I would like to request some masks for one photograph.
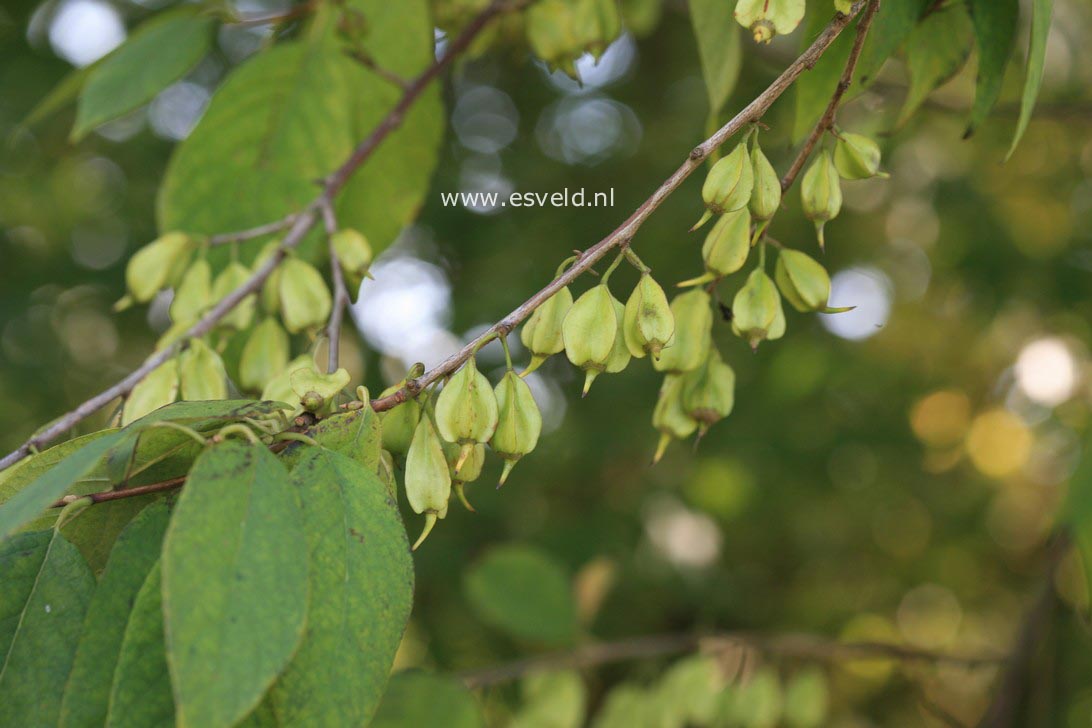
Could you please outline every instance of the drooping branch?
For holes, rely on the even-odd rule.
[[[728,632],[707,634],[663,634],[588,645],[573,650],[526,658],[491,667],[463,672],[457,676],[470,688],[480,688],[511,682],[531,673],[559,669],[586,669],[625,661],[666,657],[695,652],[721,654],[742,649],[747,649],[774,656],[828,663],[883,659],[907,663],[925,663],[955,665],[966,668],[996,667],[1005,657],[994,655],[958,655],[891,643],[867,642],[842,642],[820,636],[805,634],[767,635],[745,632]]]
[[[371,402],[376,411],[388,410],[415,396],[426,387],[456,371],[485,340],[509,334],[538,307],[563,287],[567,286],[613,250],[628,245],[641,226],[652,214],[691,174],[697,170],[712,152],[749,124],[759,120],[769,108],[793,83],[799,76],[812,67],[851,21],[869,4],[869,0],[859,0],[848,15],[838,14],[819,35],[812,44],[773,81],[768,88],[710,137],[693,149],[681,166],[615,230],[591,247],[578,254],[572,265],[549,284],[457,352],[415,380],[409,380],[401,390]]]
[[[869,0],[858,24],[854,42],[838,84],[822,116],[808,136],[799,152],[781,181],[782,192],[787,191],[792,185],[808,160],[824,134],[833,127],[837,110],[843,97],[850,87],[870,27],[882,0]]]
[[[48,444],[115,399],[128,395],[146,376],[179,352],[189,340],[207,334],[247,296],[257,293],[287,253],[299,244],[317,222],[324,206],[331,206],[337,194],[352,176],[390,135],[401,126],[407,112],[426,89],[461,53],[465,51],[491,20],[500,14],[524,6],[526,1],[508,2],[504,0],[495,0],[470,23],[457,38],[450,42],[442,54],[407,86],[398,102],[354,150],[351,155],[323,184],[322,192],[300,212],[294,212],[275,222],[242,231],[213,236],[213,243],[237,242],[287,229],[278,249],[243,283],[210,309],[173,344],[153,353],[136,369],[114,385],[87,400],[41,429],[15,450],[0,459],[0,471],[7,468]]]

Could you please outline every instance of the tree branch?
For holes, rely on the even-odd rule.
[[[209,310],[175,343],[152,354],[135,370],[114,385],[87,400],[38,431],[18,448],[0,459],[0,472],[48,444],[115,399],[128,395],[143,378],[179,352],[189,340],[206,334],[237,305],[249,295],[257,293],[289,250],[297,246],[315,224],[324,206],[332,204],[336,195],[383,141],[400,126],[407,112],[431,82],[465,49],[493,18],[501,13],[524,6],[526,0],[514,2],[495,0],[479,14],[436,60],[408,85],[397,103],[336,171],[323,182],[323,191],[301,212],[291,214],[279,221],[238,232],[214,236],[215,241],[230,242],[257,237],[287,228],[287,232],[277,250],[242,284]]]
[[[618,641],[588,645],[572,650],[521,659],[495,666],[462,672],[458,676],[468,687],[477,688],[507,683],[533,672],[561,669],[583,669],[632,660],[663,657],[699,651],[711,655],[745,648],[771,655],[828,663],[837,662],[886,659],[907,663],[922,662],[951,664],[968,668],[992,667],[1005,658],[992,655],[956,655],[895,644],[871,642],[842,642],[814,635],[794,634],[770,636],[746,632],[724,632],[708,634],[668,634],[638,637]]]
[[[338,369],[340,356],[340,335],[343,319],[344,311],[350,302],[349,295],[345,284],[343,271],[333,243],[333,236],[338,229],[335,213],[331,204],[324,204],[322,210],[324,224],[327,237],[330,260],[331,275],[334,287],[331,314],[326,329],[328,347],[327,368],[327,373],[332,373]]]
[[[782,193],[790,188],[808,160],[823,135],[833,126],[837,110],[844,95],[851,85],[853,76],[857,65],[870,27],[882,0],[869,0],[858,25],[854,42],[842,74],[832,97],[819,121],[810,133],[800,151],[781,181]]]
[[[485,339],[509,334],[540,305],[562,288],[568,285],[614,249],[628,243],[647,219],[703,162],[711,153],[748,124],[760,119],[777,98],[781,96],[801,74],[810,69],[844,29],[870,0],[859,0],[848,15],[838,14],[807,49],[776,78],[766,90],[710,137],[693,149],[681,166],[612,233],[578,255],[574,263],[561,275],[463,348],[417,379],[408,381],[402,389],[390,395],[371,401],[376,412],[388,410],[415,396],[426,387],[457,370]],[[337,175],[327,184],[334,185]]]

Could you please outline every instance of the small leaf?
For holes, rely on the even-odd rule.
[[[119,433],[112,432],[108,435],[94,438],[44,471],[0,506],[0,540],[4,539],[38,516],[71,487],[77,483],[99,463],[108,450],[119,438]]]
[[[961,3],[950,5],[927,16],[915,29],[906,42],[907,64],[911,79],[909,91],[896,125],[902,126],[931,92],[954,76],[964,66],[972,47],[973,27],[965,6]]]
[[[425,726],[443,726],[447,728],[484,728],[485,723],[479,707],[473,696],[457,680],[418,671],[407,671],[393,676],[370,728],[419,728]]]
[[[198,15],[196,6],[188,6],[158,16],[140,26],[126,42],[95,68],[88,78],[80,96],[76,121],[70,138],[76,142],[97,126],[124,115],[149,101],[164,88],[181,78],[199,62],[209,50],[213,37],[214,21],[212,17]]]
[[[62,688],[72,666],[87,607],[95,587],[94,578],[76,548],[55,531],[40,531],[21,534],[0,544],[0,574],[4,575],[3,587],[0,591],[0,726],[40,726],[56,724],[61,706]]]
[[[719,0],[691,0],[689,4],[691,20],[700,56],[703,76],[708,94],[711,118],[715,119],[726,102],[737,82],[742,64],[741,30],[733,17],[733,4]]]
[[[970,8],[979,55],[976,94],[965,137],[970,136],[986,118],[996,103],[1001,92],[1002,84],[1014,42],[1019,14],[1019,0],[971,0]]]
[[[297,498],[284,468],[264,446],[229,442],[211,448],[198,458],[179,498],[165,539],[162,559],[163,599],[168,660],[176,699],[179,724],[214,728],[233,725],[248,714],[290,660],[302,638],[308,603],[307,549]]]
[[[157,564],[169,516],[166,504],[160,502],[147,507],[124,530],[118,538],[101,579],[90,602],[73,665],[64,694],[59,724],[63,728],[103,725],[106,718],[114,672],[133,605],[151,568]]]
[[[376,473],[379,464],[381,448],[381,426],[379,417],[369,406],[358,410],[325,418],[308,430],[307,434],[314,439],[324,448],[345,456],[364,466],[369,472]],[[291,471],[304,453],[309,452],[309,447],[301,443],[294,443],[288,447],[281,457]]]
[[[1027,63],[1025,83],[1021,100],[1021,106],[1016,131],[1007,157],[1011,157],[1028,126],[1039,92],[1043,76],[1047,44],[1053,10],[1054,0],[1033,0],[1031,34],[1027,57]]]
[[[523,679],[521,687],[522,706],[510,724],[510,728],[578,728],[584,724],[587,701],[587,690],[579,673],[571,670],[560,670],[530,674]]]
[[[366,725],[379,705],[412,605],[414,576],[408,541],[396,504],[373,471],[341,455],[321,448],[307,447],[291,477],[299,493],[310,551],[310,589],[313,596],[306,637],[291,663],[270,692],[270,700],[280,723],[287,725]]]
[[[577,623],[576,610],[568,577],[563,567],[549,555],[535,548],[514,545],[494,548],[470,568],[465,578],[466,597],[482,620],[518,638],[554,644],[571,642],[576,633]]]
[[[107,728],[146,728],[150,726],[167,728],[175,725],[175,710],[164,640],[164,622],[162,606],[161,564],[157,561],[148,573],[137,595],[124,630],[110,694],[107,718],[105,724]]]

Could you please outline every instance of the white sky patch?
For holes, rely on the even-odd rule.
[[[1076,389],[1079,378],[1079,367],[1072,352],[1063,340],[1055,337],[1045,337],[1026,344],[1019,353],[1015,366],[1016,383],[1027,397],[1038,404],[1049,407],[1057,406],[1070,398]]]
[[[893,287],[889,278],[879,270],[869,267],[854,267],[839,272],[832,277],[832,290],[829,302],[832,307],[855,306],[853,310],[844,313],[821,315],[820,320],[825,328],[836,335],[849,340],[864,340],[880,332],[889,318],[891,311]]]
[[[126,29],[119,14],[112,5],[101,0],[66,0],[57,10],[51,20],[48,33],[50,44],[57,54],[76,66],[86,66],[104,56],[124,41],[126,37]]]

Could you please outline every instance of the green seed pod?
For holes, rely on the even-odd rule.
[[[125,426],[161,407],[174,402],[177,398],[179,389],[178,368],[177,359],[170,359],[155,369],[136,385],[125,401],[122,412],[121,424]]]
[[[749,276],[743,287],[739,290],[734,298],[732,307],[733,319],[733,330],[750,344],[753,350],[764,340],[779,338],[784,332],[785,323],[780,297],[773,282],[761,268],[757,268]]]
[[[436,521],[446,516],[451,492],[451,476],[440,440],[429,417],[421,417],[414,433],[407,457],[405,473],[405,488],[407,499],[414,512],[426,515],[425,527],[413,547],[415,551],[427,537],[435,525]]]
[[[825,246],[824,231],[824,224],[838,215],[842,204],[842,195],[839,175],[828,151],[824,149],[806,172],[801,183],[801,190],[803,209],[806,216],[815,223],[819,244],[822,250]]]
[[[661,372],[674,373],[690,371],[699,367],[704,360],[711,342],[711,332],[713,321],[710,296],[702,289],[698,288],[676,296],[670,306],[675,322],[675,331],[673,339],[664,348],[659,359],[653,361],[654,369]]]
[[[187,349],[180,354],[179,373],[181,396],[183,400],[193,401],[226,399],[228,394],[226,373],[220,356],[201,339],[194,339],[189,342]]]
[[[652,424],[661,434],[652,462],[654,466],[662,457],[672,439],[685,439],[697,429],[698,423],[686,413],[682,400],[683,375],[668,374],[665,378],[660,390],[657,402],[653,411]]]
[[[745,264],[751,248],[751,216],[745,208],[722,215],[707,235],[702,248],[703,261],[706,273],[698,277],[677,284],[681,287],[701,285],[720,279],[740,270]]]
[[[340,368],[334,372],[329,374],[321,373],[312,365],[298,369],[290,374],[290,381],[292,390],[299,398],[305,409],[315,412],[328,407],[335,396],[339,393],[349,384],[351,377],[344,368]]]
[[[751,160],[754,176],[754,187],[749,204],[750,212],[755,220],[764,221],[771,219],[779,209],[781,201],[781,183],[776,171],[756,141],[751,152]]]
[[[566,314],[562,327],[566,353],[571,363],[587,372],[602,372],[611,354],[618,331],[618,323],[613,304],[614,299],[606,285],[601,284],[594,286],[579,297]]]
[[[880,172],[879,167],[881,159],[881,152],[875,141],[863,135],[851,133],[841,132],[838,136],[833,157],[835,166],[842,178],[849,180],[857,180],[870,178],[876,176],[888,177],[886,173]]]
[[[169,309],[170,317],[173,322],[195,322],[200,315],[212,302],[211,265],[203,258],[198,258],[188,268],[182,278],[176,290]]]
[[[691,229],[693,231],[705,224],[714,214],[721,214],[746,207],[751,199],[754,181],[753,168],[747,153],[746,143],[740,143],[732,152],[716,162],[708,173],[702,188],[702,195],[707,209],[701,218]]]
[[[403,403],[387,411],[380,413],[382,426],[382,447],[393,453],[403,455],[408,452],[413,436],[421,416],[421,404],[415,399],[409,399]],[[386,397],[399,391],[404,385],[404,381],[385,389],[380,397]]]
[[[245,390],[254,391],[260,390],[288,365],[290,350],[290,344],[288,335],[273,316],[268,316],[252,330],[241,353],[239,367],[239,383]]]
[[[848,15],[852,10],[852,0],[834,0],[834,5],[835,11],[844,15]]]
[[[330,241],[334,253],[337,257],[348,283],[350,296],[355,300],[359,292],[363,279],[367,276],[373,257],[371,246],[363,234],[353,229],[346,228],[338,231],[331,236]]]
[[[460,472],[462,464],[470,454],[476,444],[488,442],[495,430],[498,420],[498,404],[488,379],[477,370],[475,357],[471,356],[467,362],[447,381],[436,401],[436,425],[441,436],[448,441],[462,446],[462,452],[455,468],[456,473]]]
[[[777,35],[785,35],[793,32],[802,20],[805,10],[805,0],[739,0],[735,10],[735,17],[738,23],[752,32],[755,42],[768,43]]]
[[[538,368],[550,356],[561,352],[565,349],[562,327],[566,315],[573,304],[572,295],[568,287],[563,287],[536,309],[522,327],[520,337],[523,344],[532,355],[532,360],[520,376],[525,376]]]
[[[510,369],[497,385],[495,392],[499,414],[497,427],[490,443],[492,448],[505,462],[498,487],[504,484],[510,472],[520,458],[533,450],[536,446],[541,432],[542,421],[540,412],[529,386]]]
[[[775,278],[777,285],[785,299],[797,310],[801,312],[817,311],[826,309],[831,289],[831,282],[828,274],[824,267],[805,253],[799,251],[784,249],[779,254],[775,270]]]
[[[615,339],[602,371],[588,369],[586,373],[582,396],[586,396],[593,382],[600,373],[617,373],[623,371],[628,365],[632,357],[625,340],[624,327],[625,306],[611,296],[611,302],[615,312],[617,325]]]
[[[624,310],[622,329],[624,341],[631,355],[640,359],[648,353],[658,359],[663,348],[670,341],[675,329],[675,321],[665,294],[662,288],[648,272],[644,272],[627,301]]]
[[[300,397],[293,392],[291,377],[295,371],[306,368],[314,369],[314,362],[311,354],[303,354],[289,362],[287,366],[268,381],[261,393],[261,400],[266,401],[282,402],[289,405],[294,409],[300,406]]]
[[[573,61],[583,52],[583,45],[576,28],[575,8],[571,0],[540,0],[530,6],[526,12],[526,29],[528,42],[533,52],[552,69],[560,68],[572,78],[579,80]]]
[[[699,423],[699,440],[712,425],[730,414],[734,404],[735,374],[731,367],[724,362],[715,347],[711,347],[709,355],[701,367],[684,375],[681,393],[683,407],[689,417]]]
[[[621,16],[617,0],[575,0],[574,26],[582,41],[583,48],[590,52],[597,61],[607,46],[618,37],[621,31]]]
[[[247,282],[251,275],[250,269],[240,263],[233,261],[227,265],[215,279],[212,288],[212,297],[214,301],[220,301],[240,286]],[[254,295],[248,295],[228,314],[221,320],[220,325],[240,330],[248,328],[252,323],[256,308],[256,300]]]
[[[455,495],[467,510],[471,512],[476,512],[474,508],[470,503],[465,494],[465,484],[475,481],[480,476],[485,460],[485,446],[480,444],[474,446],[463,463],[459,472],[455,473],[455,467],[462,453],[462,449],[459,445],[442,441],[443,452],[447,461]]]
[[[280,312],[280,294],[279,290],[280,284],[281,266],[277,266],[265,281],[260,292],[260,302],[265,313],[272,315]],[[253,265],[255,270],[261,267],[278,249],[280,245],[279,241],[271,241],[265,245],[256,258]]]
[[[293,334],[325,324],[330,314],[332,305],[332,297],[323,276],[315,267],[300,259],[292,257],[282,261],[278,286],[281,317],[287,330]]]
[[[129,260],[126,270],[126,282],[130,298],[139,303],[144,303],[152,299],[158,291],[167,286],[175,276],[179,275],[192,252],[194,243],[188,235],[180,232],[168,232],[137,251]]]

